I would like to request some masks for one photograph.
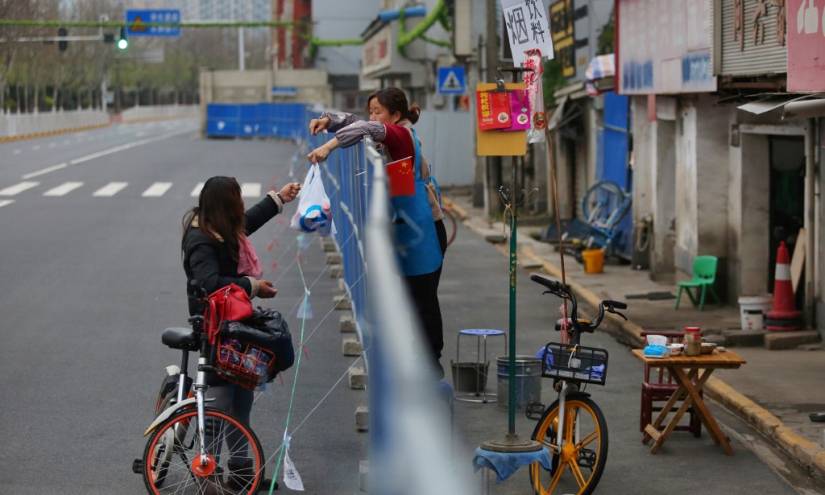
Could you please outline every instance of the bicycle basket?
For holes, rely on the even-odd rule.
[[[550,342],[545,347],[542,362],[543,377],[604,385],[606,381],[608,358],[608,350],[583,346],[571,346],[554,342]]]
[[[245,343],[237,339],[229,338],[219,334],[215,346],[215,369],[218,376],[228,381],[250,390],[265,382],[272,373],[275,361],[273,353],[251,343]]]

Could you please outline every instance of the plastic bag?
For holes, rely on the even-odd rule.
[[[330,201],[325,191],[322,181],[320,167],[316,164],[312,164],[307,174],[299,198],[298,208],[291,220],[291,228],[308,233],[315,232],[322,236],[329,236],[333,231]]]

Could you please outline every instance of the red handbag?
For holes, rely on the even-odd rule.
[[[215,291],[208,296],[207,306],[204,315],[208,340],[210,344],[214,345],[222,322],[227,321],[239,321],[244,320],[252,316],[253,312],[253,307],[249,298],[245,290],[241,287],[233,283],[219,289]]]

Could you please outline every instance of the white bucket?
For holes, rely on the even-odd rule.
[[[764,326],[764,315],[771,309],[772,303],[772,296],[747,296],[738,298],[740,309],[741,327],[743,331],[752,331],[750,332],[762,331]]]

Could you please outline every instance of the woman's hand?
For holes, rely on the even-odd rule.
[[[298,195],[302,187],[300,183],[295,182],[284,185],[278,193],[278,195],[284,203],[288,203],[294,200]]]
[[[318,119],[311,119],[309,126],[309,130],[312,135],[315,135],[324,130],[327,129],[330,123],[330,117],[322,117]]]
[[[270,281],[262,279],[258,281],[258,289],[257,296],[261,298],[272,298],[276,296],[277,290]]]
[[[315,149],[308,154],[307,158],[311,163],[315,164],[324,161],[329,156],[330,150],[326,144]]]

